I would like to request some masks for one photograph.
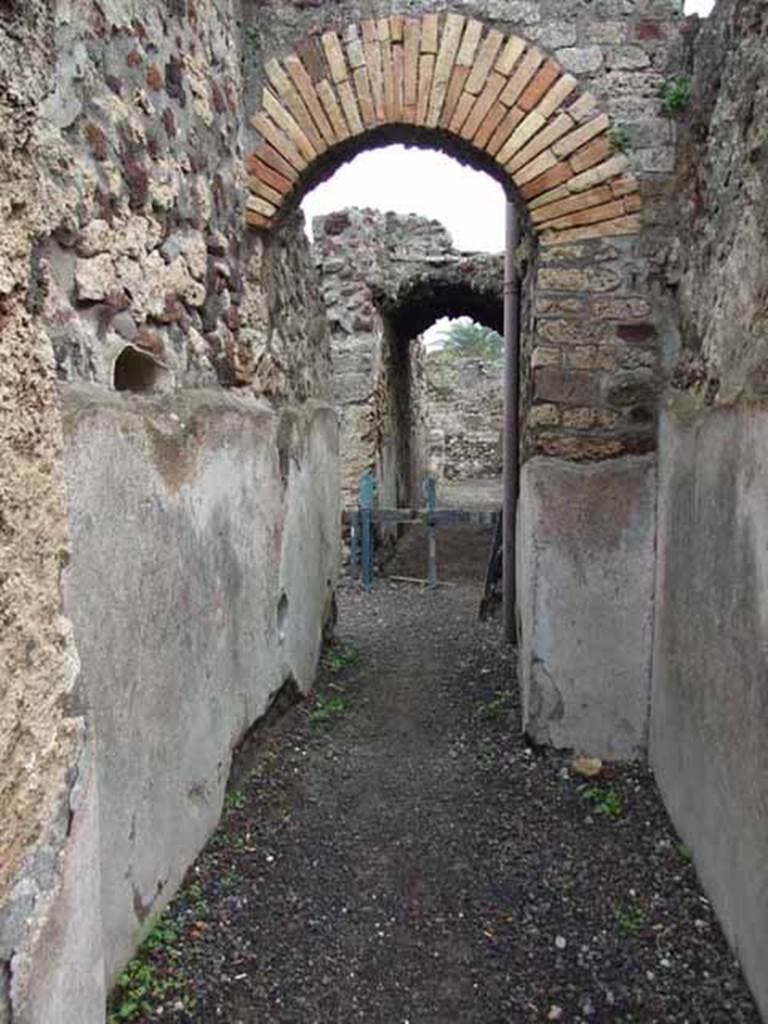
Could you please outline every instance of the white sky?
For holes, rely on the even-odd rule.
[[[361,153],[305,197],[302,204],[310,235],[312,217],[351,206],[368,207],[405,214],[412,213],[439,220],[449,231],[457,249],[500,252],[504,245],[504,194],[500,185],[488,175],[464,166],[440,152],[394,145]],[[685,13],[707,16],[714,5],[714,0],[685,0]]]

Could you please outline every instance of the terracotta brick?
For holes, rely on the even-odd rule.
[[[466,19],[463,15],[447,14],[434,71],[426,124],[432,128],[438,125],[442,109]]]
[[[261,110],[252,119],[253,126],[284,160],[299,172],[307,167],[307,162],[293,143]]]
[[[500,123],[507,114],[507,110],[501,102],[496,102],[487,114],[473,140],[478,147],[485,149],[491,137],[498,127]]]
[[[440,121],[440,125],[445,128],[449,127],[458,103],[463,91],[463,87],[470,71],[469,67],[456,65],[453,70]]]
[[[395,118],[395,83],[391,44],[389,40],[381,41],[381,52],[384,98],[384,106],[385,122],[392,123]]]
[[[517,105],[527,111],[532,110],[542,99],[559,77],[561,69],[555,61],[547,60],[525,89],[517,101]]]
[[[628,167],[628,159],[622,154],[617,154],[605,161],[571,178],[569,182],[570,191],[584,191],[622,173]]]
[[[335,93],[329,81],[325,80],[317,85],[317,93],[338,140],[343,141],[349,138],[349,130],[340,107]]]
[[[540,224],[589,207],[611,202],[613,197],[610,188],[605,184],[583,193],[578,193],[537,208],[531,211],[531,218],[534,224]]]
[[[623,200],[624,209],[626,213],[638,212],[641,208],[641,196],[637,193],[629,195]]]
[[[376,21],[372,19],[366,19],[361,22],[361,27],[363,35],[363,39],[365,43],[369,43],[378,42],[378,27]]]
[[[557,164],[557,159],[554,155],[551,150],[546,150],[536,157],[528,164],[521,168],[513,174],[513,179],[516,185],[520,187],[533,180]]]
[[[421,38],[420,47],[421,53],[432,54],[437,54],[438,48],[439,16],[436,14],[425,14],[421,20]]]
[[[247,199],[246,205],[248,210],[261,214],[266,217],[272,217],[276,214],[277,210],[275,205],[257,196],[251,194]]]
[[[534,112],[527,115],[520,123],[497,155],[498,162],[506,164],[513,157],[515,153],[525,145],[533,135],[544,127],[546,121],[540,116]]]
[[[267,229],[272,226],[272,220],[254,211],[246,209],[245,218],[246,222],[248,225],[256,228]]]
[[[273,204],[276,208],[280,206],[283,200],[283,195],[272,188],[264,181],[259,177],[250,176],[247,181],[248,188],[253,194],[262,198]]]
[[[518,151],[507,166],[510,171],[514,171],[523,166],[573,127],[573,121],[565,114],[561,114],[540,131],[522,150]]]
[[[641,226],[640,218],[635,215],[628,215],[616,219],[587,226],[558,231],[545,231],[540,237],[543,244],[561,243],[567,241],[576,241],[589,238],[609,237],[635,234],[639,233]]]
[[[382,123],[385,119],[384,92],[384,86],[381,51],[378,39],[374,41],[364,41],[364,47],[368,76],[377,121]]]
[[[483,91],[477,99],[461,131],[462,137],[468,140],[472,140],[479,129],[485,117],[507,81],[505,77],[493,72],[488,78]]]
[[[294,87],[289,77],[277,61],[273,60],[266,65],[267,74],[272,84],[287,107],[318,153],[322,153],[326,148],[326,144],[317,129],[308,109],[299,93]]]
[[[392,15],[390,18],[390,37],[393,43],[402,42],[404,37],[404,19],[402,15]]]
[[[485,148],[490,153],[495,156],[499,150],[522,120],[524,116],[524,112],[516,107],[506,110],[505,115],[494,132],[489,142]]]
[[[318,100],[314,84],[299,57],[294,54],[286,57],[284,62],[289,75],[306,105],[317,127],[325,142],[329,145],[334,142],[333,130]]]
[[[575,173],[580,173],[609,157],[614,149],[607,136],[603,135],[579,150],[572,155],[569,161]]]
[[[364,49],[362,41],[358,35],[356,35],[348,41],[346,45],[347,62],[351,70],[353,71],[364,66],[366,62]],[[357,26],[352,26],[355,30],[357,33]]]
[[[389,17],[378,18],[376,23],[377,27],[377,34],[379,42],[391,42],[391,36],[390,21]]]
[[[422,125],[426,124],[431,86],[435,63],[435,58],[433,54],[428,53],[421,56],[420,61],[417,103],[417,108],[416,123]]]
[[[292,181],[270,166],[254,153],[249,155],[246,159],[246,165],[248,173],[259,178],[277,192],[283,196],[289,193],[292,189]]]
[[[450,130],[457,134],[460,132],[477,99],[472,95],[467,93],[463,93],[457,105],[452,119],[450,125]]]
[[[409,107],[415,107],[417,100],[420,40],[421,23],[417,18],[407,18],[404,24],[404,106]]]
[[[329,31],[322,35],[321,40],[330,72],[332,81],[336,83],[347,80],[348,74],[344,52],[340,40],[335,32]]]
[[[525,41],[519,37],[512,35],[508,40],[497,60],[495,70],[501,74],[509,76],[525,48]]]
[[[321,81],[327,74],[325,59],[319,42],[316,37],[310,37],[299,42],[296,48],[299,58],[306,69],[313,83]]]
[[[554,166],[521,188],[521,194],[524,199],[531,199],[543,192],[551,189],[569,179],[572,174],[572,171],[567,163],[563,162]]]
[[[573,195],[568,188],[567,184],[561,184],[539,194],[535,197],[530,199],[527,205],[528,211],[534,211],[544,205],[548,205],[566,198],[572,198]]]
[[[545,56],[534,46],[524,54],[510,78],[507,86],[502,93],[500,99],[508,108],[514,105],[543,61]]]
[[[612,191],[615,197],[619,197],[631,194],[638,190],[638,182],[634,175],[630,173],[625,173],[609,183]]]
[[[577,85],[577,81],[575,77],[569,74],[565,74],[558,79],[535,108],[538,113],[547,118],[559,108],[567,97],[570,96]]]
[[[472,66],[482,33],[483,29],[483,24],[479,21],[475,19],[469,19],[466,25],[456,60],[457,66],[468,69]]]
[[[338,84],[338,92],[345,118],[348,126],[352,135],[356,135],[363,132],[363,125],[360,114],[354,89],[349,81],[345,81]]]
[[[363,122],[366,128],[371,128],[375,126],[377,122],[373,99],[371,92],[367,71],[364,67],[355,70],[354,75],[355,88],[359,102],[360,109]]]
[[[266,141],[257,148],[252,157],[263,162],[292,183],[298,179],[298,174],[295,168],[278,152],[270,145]],[[258,173],[257,169],[254,173]]]
[[[594,206],[575,212],[569,213],[563,216],[547,222],[546,229],[562,230],[614,219],[621,216],[624,212],[623,200],[615,200],[603,205]]]
[[[311,161],[318,156],[317,151],[305,133],[293,117],[282,105],[270,90],[265,88],[262,92],[262,99],[264,110],[269,116],[286,134],[305,157]]]
[[[394,45],[392,49],[392,59],[394,78],[394,118],[399,121],[403,119],[404,96],[404,50],[402,45]]]
[[[496,61],[500,49],[504,41],[504,34],[492,28],[482,43],[473,64],[470,76],[466,85],[466,91],[476,95],[480,94]]]
[[[607,114],[602,114],[587,122],[566,135],[553,145],[553,149],[557,156],[561,158],[568,156],[596,136],[607,130],[610,122]]]

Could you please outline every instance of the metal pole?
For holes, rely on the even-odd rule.
[[[428,584],[431,589],[437,588],[437,555],[436,532],[436,521],[434,515],[437,508],[437,482],[435,477],[429,476],[425,482],[424,489],[427,502],[428,550]]]
[[[361,478],[360,487],[361,552],[362,570],[362,582],[365,588],[369,589],[373,584],[374,578],[374,549],[373,526],[373,514],[375,502],[375,482],[372,473],[366,471]]]
[[[519,222],[514,204],[507,200],[506,211],[506,242],[504,280],[504,329],[505,351],[504,394],[503,509],[503,626],[505,643],[516,642],[516,530],[519,470],[518,408],[519,374],[520,299],[518,278],[514,257],[520,238]]]

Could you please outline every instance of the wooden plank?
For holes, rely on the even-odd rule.
[[[404,25],[404,106],[408,108],[416,106],[418,90],[420,39],[421,25],[419,18],[406,18]]]
[[[513,35],[509,38],[496,63],[495,70],[499,73],[509,76],[526,47],[525,40]]]
[[[483,30],[483,23],[475,19],[469,19],[466,24],[461,44],[456,59],[456,66],[463,68],[470,69],[472,65]]]
[[[573,91],[577,85],[577,81],[574,76],[567,74],[561,76],[550,89],[535,109],[543,116],[548,117],[557,110],[564,101]]]
[[[568,194],[567,197],[538,207],[531,211],[532,223],[541,224],[567,214],[596,205],[601,205],[611,201],[613,197],[612,191],[608,185],[602,185],[583,193],[573,194]]]
[[[494,71],[488,78],[485,87],[475,103],[469,116],[461,129],[461,136],[468,140],[472,140],[478,131],[486,115],[496,100],[508,80]]]
[[[310,162],[318,156],[317,151],[307,136],[293,117],[282,105],[269,89],[265,88],[262,91],[262,99],[264,110],[275,123],[284,131],[299,150]]]
[[[275,169],[269,164],[256,152],[248,155],[246,159],[246,166],[249,174],[259,177],[277,191],[284,195],[288,194],[293,188],[292,181],[295,180],[295,171],[287,165],[294,176],[292,180]]]
[[[348,126],[352,135],[361,134],[364,129],[357,103],[354,90],[350,81],[346,80],[338,84],[338,92],[345,118]]]
[[[465,87],[467,92],[479,95],[483,89],[499,52],[504,41],[504,35],[496,29],[491,29],[480,47],[478,54],[473,64],[471,73]]]
[[[523,166],[573,127],[573,121],[565,114],[561,114],[546,126],[521,150],[516,154],[508,164],[508,168],[512,173]]]
[[[421,20],[420,49],[422,54],[437,54],[438,48],[439,22],[439,18],[438,14],[433,13],[424,15]]]
[[[417,105],[416,124],[422,125],[426,124],[431,86],[435,63],[435,56],[429,52],[421,56],[420,62]]]
[[[466,19],[463,15],[449,13],[446,19],[432,81],[432,86],[426,123],[430,127],[437,127],[442,109]]]
[[[463,91],[464,84],[470,72],[469,67],[456,65],[453,70],[440,121],[440,126],[447,129],[450,125],[460,97]]]
[[[359,68],[354,71],[354,81],[362,118],[365,127],[370,129],[375,126],[377,122],[374,104],[367,72],[366,68]]]
[[[335,84],[347,80],[348,74],[343,48],[336,32],[328,31],[321,36],[321,41],[331,75],[331,79]]]
[[[337,141],[343,141],[349,138],[349,130],[340,107],[335,93],[331,84],[327,79],[317,84],[317,93],[334,131]]]
[[[556,81],[560,75],[560,67],[554,60],[547,60],[530,82],[517,101],[517,105],[528,111],[532,110],[542,99]]]
[[[313,81],[298,56],[291,54],[284,61],[287,70],[293,82],[304,101],[313,119],[315,124],[326,144],[331,145],[334,141],[334,135],[330,124],[319,102]]]
[[[596,136],[607,130],[610,123],[607,114],[602,114],[568,133],[554,144],[553,149],[558,157],[563,158],[568,156]]]
[[[495,156],[517,126],[524,117],[524,112],[515,106],[508,110],[505,106],[505,115],[493,133],[489,142],[485,147],[486,151]]]
[[[259,111],[252,119],[252,125],[281,157],[297,171],[302,171],[307,167],[307,161],[293,143],[263,112]]]
[[[491,137],[507,113],[507,109],[504,105],[497,101],[493,105],[483,121],[473,141],[479,148],[486,149],[489,141]]]
[[[543,61],[545,56],[537,48],[533,47],[525,53],[510,78],[507,86],[501,94],[500,99],[506,106],[510,107],[514,105]]]

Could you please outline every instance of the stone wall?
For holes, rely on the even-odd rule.
[[[765,952],[768,942],[768,895],[765,868],[768,857],[768,691],[765,654],[768,643],[768,539],[766,535],[768,416],[765,381],[768,362],[768,141],[768,10],[759,0],[723,0],[692,40],[690,51],[692,95],[686,112],[679,167],[676,241],[667,265],[671,314],[665,335],[666,389],[661,421],[658,568],[650,755],[664,799],[687,845],[764,1014],[768,1014],[768,979]]]
[[[230,0],[33,3],[6,0],[0,23],[0,173],[4,229],[0,246],[2,514],[0,592],[2,612],[1,789],[8,813],[0,844],[0,1020],[101,1022],[105,988],[149,922],[143,908],[160,909],[216,820],[231,749],[290,671],[306,690],[317,652],[328,587],[334,584],[337,525],[336,442],[321,401],[329,394],[328,330],[300,217],[290,217],[266,238],[244,229],[245,181],[239,11]],[[124,714],[123,693],[154,681],[185,706],[167,705],[169,714],[208,730],[213,743],[199,777],[187,778],[187,760],[163,765],[170,789],[199,788],[198,812],[161,849],[152,787],[139,766],[156,764],[165,737],[159,716],[121,731],[105,713]],[[203,514],[212,480],[234,499],[231,509],[210,509],[232,558],[247,564],[259,535],[245,522],[270,520],[262,556],[245,585],[214,593],[193,588],[211,566]],[[167,668],[174,646],[150,632],[174,621],[172,603],[187,592],[205,605],[197,640],[212,651],[204,680],[193,666],[174,665],[195,691],[180,693]],[[136,767],[135,829],[112,817],[125,794],[114,789],[113,757]],[[255,622],[229,660],[212,653],[224,634],[217,607]],[[294,618],[282,641],[275,630],[277,588],[286,585]],[[176,591],[158,586],[147,606],[147,565],[162,566]],[[111,393],[114,387],[164,393],[161,430],[148,403],[159,397]],[[80,400],[77,428],[62,436],[59,407]],[[219,407],[207,390],[238,388],[242,404]],[[133,748],[100,742],[99,729],[132,737]],[[137,662],[125,653],[128,637],[148,638]],[[256,649],[266,661],[260,677],[243,677]],[[302,557],[303,590],[295,586],[294,559],[310,549],[318,558]],[[174,428],[183,433],[189,416],[197,433],[174,448]],[[247,482],[234,483],[236,438]],[[148,561],[129,557],[116,577],[114,560],[140,548]],[[281,414],[253,407],[257,398],[279,401]],[[189,410],[198,390],[207,413]],[[126,876],[137,886],[126,899]]]
[[[350,209],[316,219],[314,226],[316,261],[330,325],[335,399],[340,415],[342,491],[346,502],[355,503],[360,474],[367,469],[375,471],[381,504],[405,506],[422,502],[421,486],[428,469],[428,419],[424,351],[419,335],[443,315],[471,315],[496,328],[502,326],[501,261],[497,256],[457,252],[442,224],[417,217]]]
[[[427,401],[427,422],[430,436],[431,470],[439,479],[460,480],[499,476],[502,468],[503,398],[504,360],[492,361],[434,351],[428,354],[426,361]]]

